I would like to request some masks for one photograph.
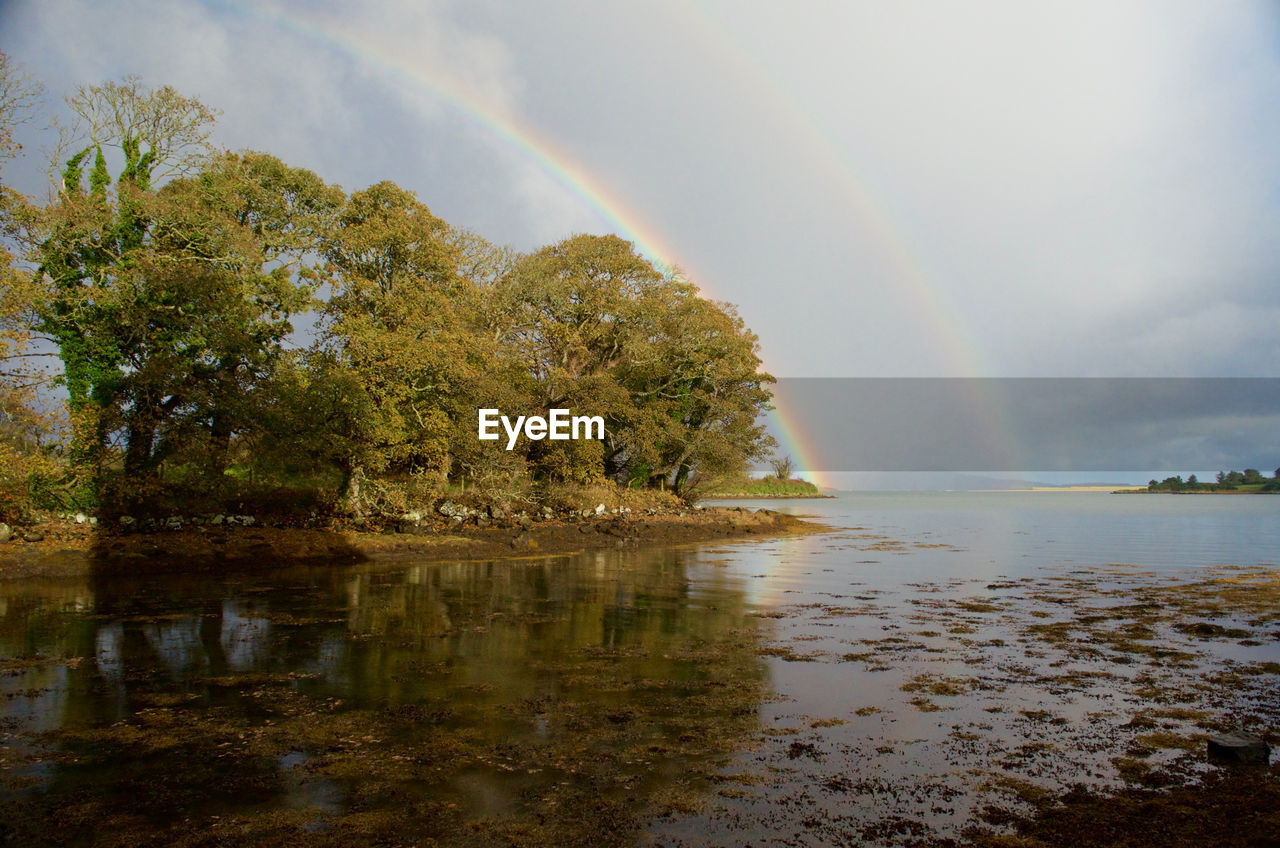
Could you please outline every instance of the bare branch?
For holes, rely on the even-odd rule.
[[[39,104],[44,87],[28,74],[20,70],[7,54],[0,52],[0,163],[16,155],[22,146],[12,139],[15,128],[31,121]]]

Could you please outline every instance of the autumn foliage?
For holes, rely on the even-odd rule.
[[[523,256],[447,224],[409,191],[385,181],[348,195],[315,174],[260,152],[214,152],[209,143],[214,111],[167,88],[152,90],[131,79],[79,90],[67,101],[81,120],[82,138],[62,145],[53,198],[42,205],[9,193],[3,219],[13,253],[5,252],[0,322],[2,490],[13,510],[34,476],[61,480],[46,495],[124,511],[163,501],[209,502],[271,491],[325,492],[349,514],[395,510],[464,486],[519,489],[540,483],[614,484],[682,489],[701,473],[735,471],[766,453],[769,441],[757,419],[770,397],[754,337],[729,305],[708,301],[678,271],[658,268],[617,236],[577,235]],[[530,416],[560,407],[606,419],[604,441],[521,442],[513,452],[476,438],[476,410],[482,406]],[[66,401],[37,398],[40,379],[23,357],[39,337]],[[59,444],[49,440],[51,410],[69,435]]]

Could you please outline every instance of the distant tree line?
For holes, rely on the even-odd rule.
[[[1215,482],[1200,482],[1195,474],[1190,474],[1185,481],[1180,475],[1166,478],[1162,481],[1150,480],[1147,489],[1153,492],[1201,492],[1247,490],[1270,492],[1280,492],[1280,467],[1269,480],[1257,469],[1246,469],[1242,472],[1234,470],[1230,471],[1218,471]]]
[[[0,461],[0,513],[26,503],[138,509],[157,499],[239,497],[247,491],[326,490],[350,513],[395,509],[459,485],[514,486],[543,481],[685,488],[697,474],[734,472],[767,455],[771,443],[757,417],[770,401],[771,376],[761,371],[757,340],[729,304],[708,301],[679,271],[657,268],[618,236],[575,236],[523,255],[441,220],[411,192],[385,181],[351,193],[265,152],[216,152],[210,142],[214,110],[169,88],[149,89],[131,78],[80,89],[66,100],[79,121],[79,135],[63,137],[51,199],[40,203],[4,187],[0,221],[9,249],[0,255]],[[511,453],[477,439],[477,407],[496,407],[513,417],[562,408],[605,417],[604,441],[522,441]],[[11,126],[25,114],[0,103],[0,150],[11,152]],[[66,388],[65,410],[38,394],[52,381]],[[290,344],[298,321],[312,328],[305,346]],[[42,352],[56,354],[58,368],[34,368]],[[5,60],[5,79],[23,79]]]

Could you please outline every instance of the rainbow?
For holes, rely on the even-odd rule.
[[[652,228],[628,210],[626,204],[597,178],[583,169],[536,128],[459,83],[389,57],[378,46],[336,21],[285,15],[265,6],[236,0],[223,0],[223,5],[350,56],[404,83],[423,90],[556,182],[569,195],[577,198],[614,232],[632,242],[636,250],[663,270],[689,266],[676,261],[677,252]],[[903,229],[889,216],[890,205],[879,199],[831,139],[820,131],[818,121],[797,105],[797,101],[749,55],[718,33],[726,31],[690,6],[689,21],[704,29],[706,41],[737,66],[790,122],[840,182],[861,220],[893,261],[912,307],[935,330],[926,337],[938,345],[942,361],[953,363],[965,377],[985,372],[977,348],[962,332],[958,314],[922,260],[922,252],[906,239]],[[779,406],[769,411],[768,420],[779,443],[779,454],[790,454],[804,477],[822,486],[821,465],[806,431],[806,425]],[[976,397],[974,402],[993,414],[993,434],[1006,432],[998,420],[998,404]]]

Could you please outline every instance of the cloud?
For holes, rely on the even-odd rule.
[[[709,2],[427,2],[105,5],[56,1],[8,3],[0,13],[0,43],[57,91],[130,72],[198,94],[223,110],[218,132],[228,146],[266,149],[352,189],[386,178],[412,189],[441,216],[526,250],[576,231],[605,232],[609,220],[542,166],[520,126],[546,140],[542,152],[572,162],[615,198],[614,212],[649,229],[713,296],[738,302],[773,371],[786,375],[1254,375],[1274,373],[1280,266],[1280,112],[1280,58],[1273,49],[1278,13],[1266,3],[1207,4],[1190,0],[841,2],[780,5],[760,0]]]

